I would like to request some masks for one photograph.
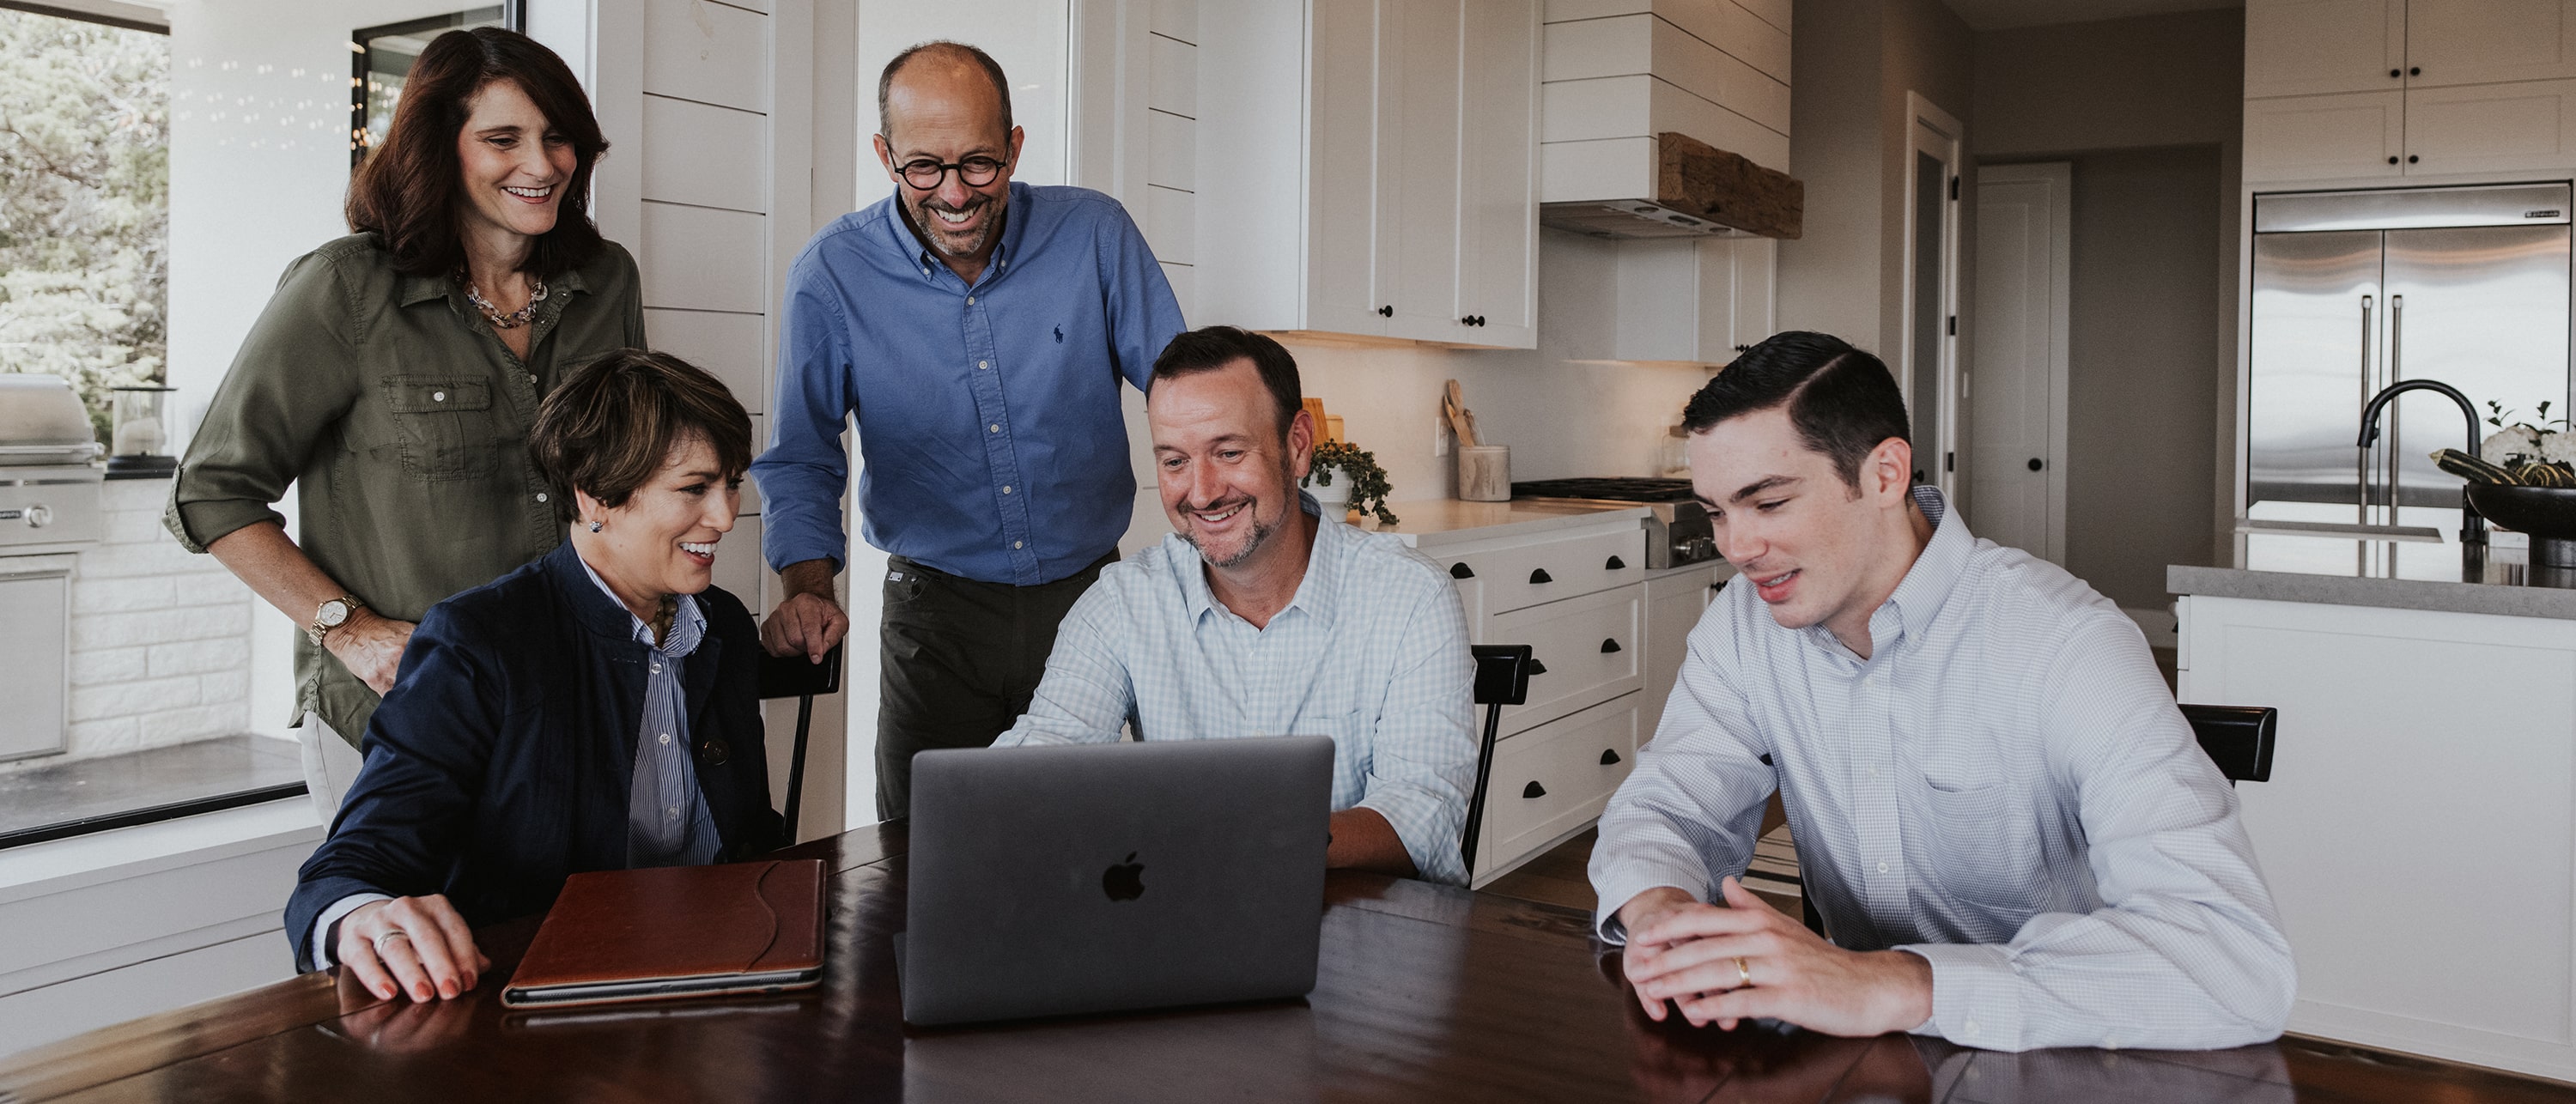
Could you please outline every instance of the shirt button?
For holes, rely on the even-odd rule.
[[[658,663],[654,663],[650,665],[650,672],[657,674],[662,671],[662,666]]]
[[[987,361],[979,360],[978,365],[979,370],[985,369],[989,369],[989,362]]]
[[[680,810],[677,806],[666,808],[666,817],[670,819],[676,819],[679,815]]]
[[[1006,495],[1013,493],[1013,488],[1009,485],[1005,485],[1002,489],[1002,493]]]
[[[973,305],[976,301],[975,297],[970,296],[965,299],[967,305]]]
[[[1964,1033],[1970,1036],[1974,1036],[1978,1034],[1981,1026],[1974,1020],[1969,1020],[1963,1026]]]
[[[535,495],[535,500],[540,503],[546,503],[549,499],[548,493],[540,492]]]
[[[1869,778],[1876,779],[1880,776],[1880,772],[1879,768],[1873,766],[1868,769]]]
[[[433,392],[432,398],[434,402],[443,402],[446,397],[445,392],[441,391]]]
[[[659,734],[658,741],[661,745],[668,746],[672,741],[672,736],[667,733]]]
[[[1888,873],[1890,869],[1890,865],[1886,862],[1882,861],[1877,864],[1877,871],[1882,874]]]
[[[1023,548],[1024,541],[1015,540],[1012,547],[1016,550]]]
[[[998,433],[999,428],[998,423],[989,425],[987,432]]]

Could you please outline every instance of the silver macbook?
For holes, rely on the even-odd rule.
[[[1301,996],[1315,985],[1333,758],[1332,740],[1317,736],[928,751],[913,759],[907,930],[894,938],[904,1019],[923,1025]]]

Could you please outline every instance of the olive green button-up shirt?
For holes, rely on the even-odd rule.
[[[249,525],[284,521],[271,506],[298,487],[299,545],[320,569],[381,616],[416,622],[439,600],[493,579],[553,549],[565,530],[525,447],[541,398],[573,369],[615,349],[645,346],[639,275],[630,255],[612,242],[585,266],[554,276],[533,320],[529,359],[512,354],[452,278],[399,274],[374,234],[338,239],[293,262],[244,342],[182,459],[164,523],[191,552]],[[293,724],[312,711],[353,744],[360,739],[379,697],[340,662],[299,633],[294,641],[299,698]]]

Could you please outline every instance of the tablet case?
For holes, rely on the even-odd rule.
[[[736,992],[769,992],[809,987],[819,982],[824,942],[824,862],[808,859],[581,873],[570,876],[504,991],[504,1005],[556,1007]],[[583,1000],[547,999],[547,990],[623,982],[675,982],[691,989]],[[802,975],[797,981],[745,980],[793,972]]]

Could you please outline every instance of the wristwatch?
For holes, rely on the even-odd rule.
[[[339,597],[327,600],[318,605],[313,623],[304,628],[309,641],[316,646],[321,646],[328,632],[344,624],[356,610],[364,606],[363,601],[355,596],[345,594]]]

